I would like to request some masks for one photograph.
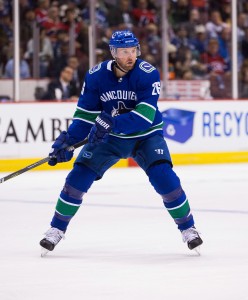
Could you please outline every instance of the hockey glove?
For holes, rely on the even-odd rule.
[[[69,134],[65,131],[63,131],[56,139],[49,154],[50,159],[48,162],[48,163],[50,166],[54,166],[58,163],[70,161],[73,156],[73,152],[75,151],[68,151],[66,148],[72,145],[76,142],[73,138],[70,138]]]
[[[91,130],[88,137],[89,143],[94,144],[96,145],[101,143],[102,142],[107,142],[109,135],[114,126],[115,121],[113,117],[108,114],[104,112],[103,112],[99,115],[98,115],[95,121],[95,123],[91,129]]]

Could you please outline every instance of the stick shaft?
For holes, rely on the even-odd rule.
[[[49,161],[51,157],[48,156],[48,157],[42,159],[34,163],[23,168],[4,177],[0,179],[0,184],[10,179],[20,175],[26,172],[43,164]],[[87,137],[86,139],[71,146],[67,147],[67,150],[72,151],[81,146],[86,144],[88,141]]]

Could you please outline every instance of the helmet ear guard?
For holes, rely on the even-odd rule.
[[[121,31],[116,31],[113,33],[111,38],[109,42],[110,51],[113,57],[115,58],[117,55],[117,48],[129,48],[136,47],[137,51],[137,56],[139,56],[141,54],[140,45],[138,40],[132,32],[128,30],[125,30]]]

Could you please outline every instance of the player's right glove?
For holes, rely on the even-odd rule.
[[[109,135],[109,134],[114,127],[115,122],[114,118],[110,115],[104,112],[103,112],[99,115],[98,115],[95,121],[95,123],[91,129],[91,130],[88,137],[89,143],[97,145],[98,144],[102,142],[107,142]]]
[[[70,151],[66,148],[72,145],[76,142],[73,138],[70,138],[69,134],[65,131],[64,131],[60,133],[60,134],[56,139],[49,154],[50,159],[48,162],[48,163],[50,166],[54,166],[58,163],[70,161],[73,156],[73,152],[75,151]]]

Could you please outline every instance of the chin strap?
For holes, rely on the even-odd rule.
[[[121,71],[125,73],[128,73],[128,71],[126,71],[120,67],[116,61],[114,61],[113,65],[118,69]]]

